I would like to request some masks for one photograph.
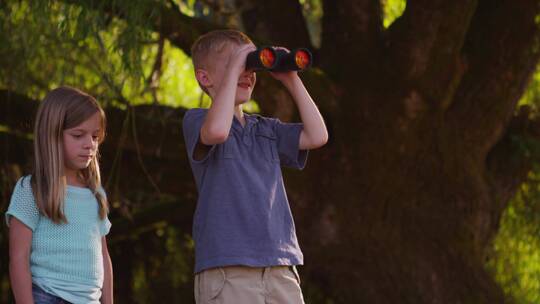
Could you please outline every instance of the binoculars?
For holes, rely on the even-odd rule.
[[[271,47],[261,47],[247,55],[246,64],[246,69],[257,71],[265,70],[274,72],[297,71],[305,70],[311,66],[312,62],[312,54],[308,49],[302,48],[298,48],[288,52],[282,49],[275,49]]]

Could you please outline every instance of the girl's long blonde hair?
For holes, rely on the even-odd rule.
[[[39,106],[36,116],[34,135],[34,164],[31,181],[32,189],[37,205],[41,213],[56,223],[67,222],[64,212],[64,198],[66,190],[66,180],[64,174],[63,130],[76,127],[96,113],[101,116],[101,127],[99,137],[99,144],[104,140],[106,120],[104,111],[93,97],[77,89],[69,87],[60,87],[49,92]],[[99,218],[104,219],[108,212],[108,205],[105,196],[100,192],[101,182],[98,160],[98,152],[92,159],[89,166],[79,172],[79,177],[83,182],[94,194],[99,204]]]

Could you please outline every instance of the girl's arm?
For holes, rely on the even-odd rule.
[[[15,298],[15,302],[19,304],[33,304],[34,302],[32,292],[32,282],[29,262],[32,239],[32,230],[25,225],[15,217],[10,217],[9,234],[9,259],[10,257],[9,268],[11,287]]]
[[[102,238],[102,249],[104,268],[104,281],[102,291],[101,303],[108,304],[113,304],[113,272],[111,259],[108,250],[106,238],[104,235]]]

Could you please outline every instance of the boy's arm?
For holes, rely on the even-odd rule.
[[[104,235],[102,238],[102,250],[104,269],[104,279],[103,286],[102,290],[101,303],[108,304],[113,304],[113,272],[111,259],[108,250],[106,238]]]
[[[299,147],[300,150],[306,150],[318,148],[327,143],[328,139],[328,133],[323,119],[316,105],[307,91],[304,85],[296,72],[272,73],[272,76],[282,82],[291,94],[297,105],[303,125],[304,125],[303,129],[300,134]]]
[[[202,144],[209,146],[225,142],[228,137],[233,120],[236,92],[239,78],[242,72],[244,72],[246,59],[248,53],[256,49],[254,45],[250,44],[246,44],[233,50],[228,61],[223,78],[217,88],[210,107],[201,128],[200,136],[200,140]],[[210,81],[214,82],[218,79],[212,79]]]
[[[12,290],[15,298],[15,303],[30,304],[34,303],[32,292],[32,282],[29,262],[32,238],[33,231],[15,217],[10,217],[9,234],[9,256],[10,260],[9,265],[9,270]]]

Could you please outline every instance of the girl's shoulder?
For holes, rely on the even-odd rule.
[[[32,194],[31,177],[31,175],[25,175],[27,176],[22,176],[17,182],[14,189],[13,193],[27,193]]]
[[[15,217],[27,226],[33,231],[37,226],[40,217],[40,213],[36,204],[31,185],[31,176],[23,176],[18,181],[13,191],[8,209],[6,212],[5,217],[7,225],[9,226],[10,218]]]
[[[12,204],[21,201],[18,203],[27,202],[29,206],[35,206],[35,201],[34,194],[32,190],[31,179],[31,175],[20,177],[13,190],[11,201]]]

